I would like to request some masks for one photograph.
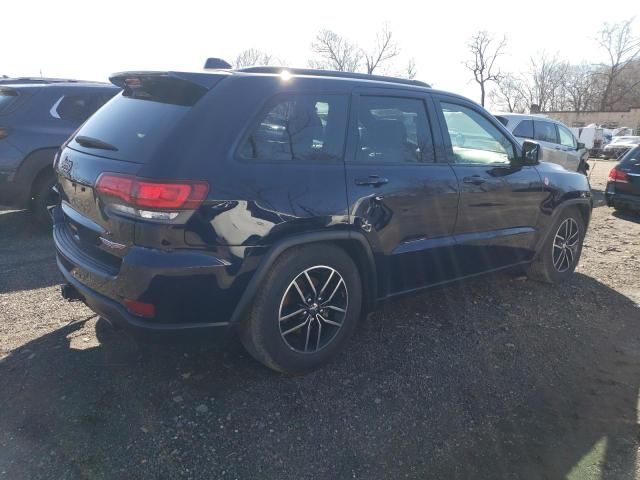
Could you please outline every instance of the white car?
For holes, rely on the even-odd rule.
[[[586,174],[589,167],[587,163],[588,151],[583,143],[580,143],[570,129],[560,122],[544,116],[508,113],[497,113],[493,115],[522,143],[525,140],[533,140],[541,145],[541,160],[558,164],[571,171],[576,171]]]
[[[617,136],[613,137],[612,141],[603,148],[603,156],[605,159],[614,158],[619,158],[632,148],[634,148],[640,144],[640,136]]]

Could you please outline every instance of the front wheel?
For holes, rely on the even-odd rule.
[[[573,273],[580,258],[585,231],[584,221],[579,211],[575,208],[567,208],[560,216],[554,225],[535,261],[530,266],[527,273],[532,278],[549,283],[560,283],[566,281]]]
[[[247,351],[256,359],[272,369],[285,373],[296,374],[312,370],[328,362],[343,346],[355,328],[361,310],[362,290],[358,269],[351,258],[340,248],[330,245],[314,245],[294,248],[284,253],[273,265],[265,278],[248,317],[240,326],[240,338]]]

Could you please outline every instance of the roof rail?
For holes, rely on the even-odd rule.
[[[265,73],[278,74],[285,70],[295,75],[302,75],[326,77],[348,78],[355,79],[379,81],[393,83],[410,85],[430,88],[431,86],[425,82],[417,80],[388,76],[338,71],[327,70],[282,67],[264,66],[256,66],[235,70],[240,72],[255,73]]]

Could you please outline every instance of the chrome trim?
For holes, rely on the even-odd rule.
[[[119,250],[126,248],[126,245],[124,244],[119,243],[111,241],[103,237],[99,237],[99,239],[102,244],[108,248]]]

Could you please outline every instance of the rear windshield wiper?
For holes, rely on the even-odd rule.
[[[74,139],[77,143],[85,147],[90,148],[96,148],[106,150],[115,151],[119,150],[116,147],[108,143],[92,137],[77,135]]]

